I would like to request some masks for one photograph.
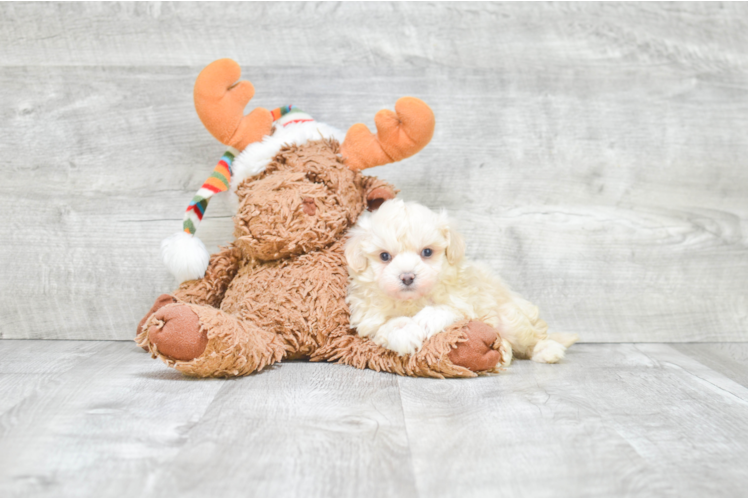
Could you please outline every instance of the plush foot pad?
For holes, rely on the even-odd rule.
[[[143,328],[143,326],[151,315],[166,305],[176,303],[177,299],[172,296],[168,294],[162,294],[157,298],[152,307],[146,315],[142,318],[137,327],[136,336],[140,334]]]
[[[189,361],[198,357],[204,352],[208,342],[207,333],[200,328],[198,316],[188,305],[181,304],[164,307],[158,310],[154,316],[158,323],[150,326],[148,332],[148,338],[151,344],[154,344],[162,355],[177,361]]]
[[[448,355],[451,362],[456,365],[461,366],[475,372],[487,371],[495,369],[502,361],[502,357],[501,353],[492,347],[499,337],[498,331],[483,322],[471,321],[464,328],[467,338],[465,342],[458,343],[456,347],[450,351]]]
[[[151,315],[166,305],[176,303],[177,299],[172,296],[168,294],[162,294],[157,298],[152,307],[146,315],[142,318],[137,327],[136,336],[141,334],[144,325]],[[144,350],[147,351],[147,347],[143,347]]]

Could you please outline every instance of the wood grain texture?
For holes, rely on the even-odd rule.
[[[735,368],[738,378],[729,378],[668,344],[582,344],[574,346],[561,364],[551,366],[521,360],[499,375],[467,380],[412,379],[324,363],[286,362],[258,375],[231,380],[192,380],[154,361],[131,342],[85,341],[0,340],[0,496],[150,497],[225,496],[464,496],[613,496],[742,496],[748,487],[742,460],[748,452],[748,387],[738,382],[748,377],[748,367]]]
[[[432,105],[438,119],[434,141],[415,158],[370,171],[398,185],[405,198],[449,209],[461,224],[471,257],[485,260],[518,291],[537,304],[553,328],[578,332],[585,341],[739,341],[748,339],[748,135],[748,7],[744,4],[302,4],[2,3],[0,7],[0,152],[3,179],[0,204],[6,223],[0,226],[0,261],[5,265],[0,293],[0,338],[128,339],[156,296],[175,287],[158,256],[160,240],[177,230],[185,206],[223,151],[202,127],[193,110],[191,88],[201,67],[217,57],[235,57],[258,90],[252,104],[271,108],[292,102],[322,121],[344,128],[360,120],[372,127],[374,113],[404,95],[417,95]],[[231,207],[217,196],[198,234],[211,251],[232,239]],[[296,27],[280,38],[277,27],[290,24]]]
[[[55,384],[62,374],[86,362],[101,351],[106,344],[101,342],[52,341],[42,342],[32,342],[16,340],[0,341],[0,403],[0,429],[4,429],[10,417],[4,415],[29,396],[43,390],[49,390],[50,386]]]
[[[576,345],[564,363],[557,366],[518,362],[509,372],[494,378],[481,378],[471,384],[399,378],[419,493],[425,496],[458,496],[469,490],[471,496],[583,496],[717,496],[742,495],[748,486],[748,479],[739,463],[748,450],[748,389],[662,344],[626,344],[592,345]]]
[[[745,386],[748,387],[748,353],[748,343],[689,343],[673,345],[675,349],[691,358],[708,367]]]
[[[338,365],[287,362],[259,375],[245,379],[228,381],[216,397],[202,421],[190,430],[187,442],[171,462],[153,473],[148,496],[232,496],[239,492],[246,496],[335,497],[409,497],[416,493],[396,376]]]
[[[184,441],[184,436],[201,417],[225,381],[220,379],[189,380],[174,372],[164,370],[132,342],[78,342],[83,350],[96,348],[95,354],[43,384],[37,384],[37,389],[0,415],[0,496],[80,496],[95,491],[97,496],[140,496],[148,485],[148,473],[159,464],[169,460]],[[58,349],[59,342],[49,341],[26,344],[33,350]],[[38,361],[34,358],[24,365],[34,367]]]
[[[578,66],[571,71],[582,71],[598,57],[615,58],[623,63],[684,64],[710,71],[744,65],[748,7],[740,4],[656,4],[643,6],[623,3],[595,4],[578,3],[523,6],[509,3],[293,3],[97,3],[51,3],[40,6],[27,3],[4,3],[0,12],[0,48],[5,65],[166,66],[202,65],[219,57],[232,57],[244,63],[272,66],[282,60],[286,65],[309,67],[355,65],[445,66],[467,68],[543,67],[547,62],[569,60]],[[293,30],[281,29],[293,25]]]

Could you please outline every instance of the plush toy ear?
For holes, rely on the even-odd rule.
[[[465,253],[465,244],[461,235],[452,229],[449,229],[449,243],[445,253],[450,264],[455,264],[463,258]]]
[[[394,190],[388,186],[379,186],[367,193],[366,198],[367,210],[371,212],[377,210],[384,202],[395,198],[396,194]]]

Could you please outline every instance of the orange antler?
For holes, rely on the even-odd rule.
[[[196,79],[194,90],[194,100],[197,113],[207,130],[223,144],[231,146],[241,151],[249,144],[261,140],[263,136],[270,134],[273,120],[271,112],[263,108],[257,108],[245,116],[244,108],[254,95],[254,87],[248,80],[237,81],[241,75],[241,70],[238,64],[230,59],[221,59],[213,62],[204,68]]]
[[[353,170],[361,170],[398,161],[416,154],[427,145],[433,136],[435,121],[433,112],[423,101],[412,97],[403,97],[396,102],[395,111],[381,110],[375,116],[377,135],[372,134],[363,123],[354,124],[348,131],[341,147],[341,154],[347,166]]]

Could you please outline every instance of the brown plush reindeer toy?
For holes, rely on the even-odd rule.
[[[291,106],[271,111],[258,108],[243,117],[243,110],[255,92],[250,82],[241,81],[238,63],[224,58],[207,66],[198,76],[193,93],[197,112],[206,128],[229,149],[191,203],[184,218],[184,231],[164,241],[162,248],[166,264],[182,284],[172,295],[161,295],[137,328],[136,343],[182,373],[203,377],[243,376],[285,359],[308,359],[312,361],[336,361],[353,366],[413,376],[448,377],[471,377],[477,373],[495,370],[502,357],[498,332],[484,323],[461,321],[426,341],[421,350],[410,356],[401,356],[357,335],[349,326],[349,311],[345,301],[348,280],[343,247],[346,231],[365,209],[375,210],[382,202],[395,196],[396,190],[384,181],[360,174],[362,170],[407,158],[424,148],[433,135],[434,117],[430,108],[420,100],[406,97],[397,101],[394,112],[383,110],[376,115],[377,136],[359,123],[343,134]],[[194,234],[212,194],[226,190],[239,205],[234,219],[236,240],[211,257]]]

